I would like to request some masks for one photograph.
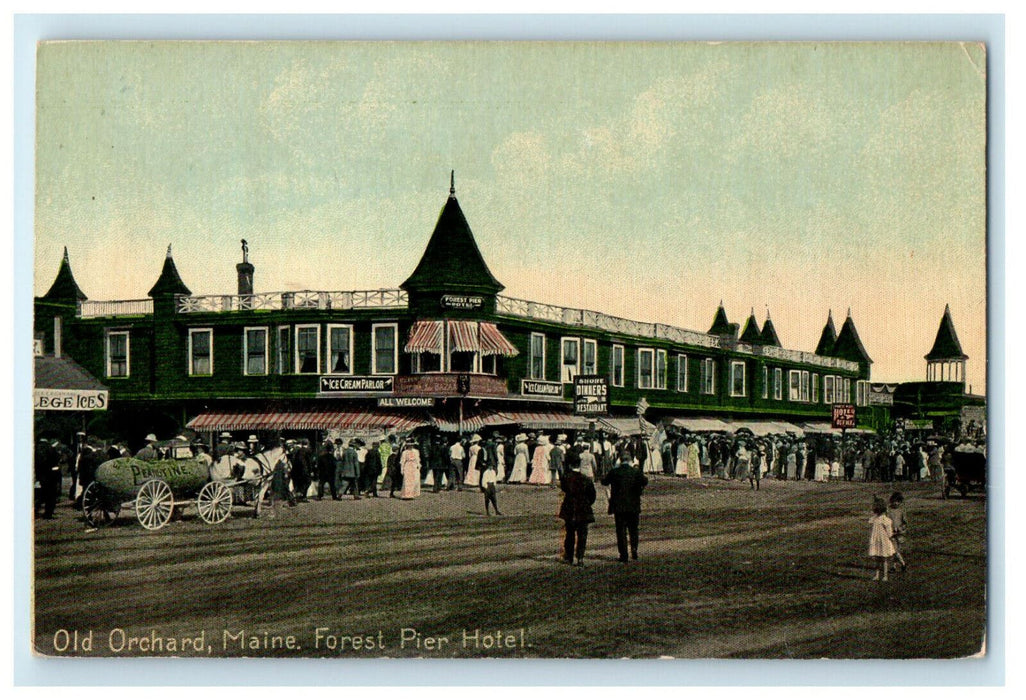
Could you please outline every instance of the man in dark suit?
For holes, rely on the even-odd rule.
[[[594,481],[580,472],[581,465],[579,459],[565,474],[559,485],[564,495],[558,515],[565,523],[565,531],[563,560],[568,564],[573,564],[575,554],[577,566],[583,566],[583,558],[586,546],[589,524],[595,521],[592,506],[596,499]]]
[[[630,542],[630,550],[633,560],[638,558],[639,535],[638,531],[641,508],[641,494],[648,482],[647,478],[640,470],[633,467],[630,462],[629,454],[625,451],[621,456],[619,464],[602,478],[602,484],[610,487],[608,513],[614,515],[619,559],[620,563],[628,563],[628,535]]]
[[[339,496],[352,492],[355,501],[360,499],[360,466],[356,448],[363,445],[361,441],[355,439],[350,441],[343,451],[337,465],[335,477],[336,481],[336,488]],[[340,443],[342,439],[338,439],[335,443]]]

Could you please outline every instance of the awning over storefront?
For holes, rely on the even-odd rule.
[[[34,380],[33,403],[35,410],[85,411],[108,409],[109,397],[107,387],[69,357],[59,357],[40,355],[34,358]]]
[[[790,433],[799,436],[804,435],[804,430],[799,426],[789,423],[781,421],[756,421],[733,421],[728,423],[728,429],[734,432],[741,430],[747,430],[756,436],[760,436]]]
[[[642,433],[642,424],[637,417],[600,417],[597,421],[597,429],[608,431],[621,436],[634,435],[638,435]],[[652,423],[643,420],[645,434],[652,435],[656,429]]]
[[[458,417],[448,416],[432,416],[432,423],[439,431],[455,433],[460,431],[460,422]],[[478,414],[470,416],[464,416],[462,427],[463,432],[478,432],[484,428],[486,424],[486,418],[492,414]]]
[[[802,428],[808,433],[830,434],[841,435],[843,430],[833,428],[829,422],[807,422],[802,424]],[[872,433],[875,431],[865,429],[856,428],[845,431],[849,434],[867,434]]]
[[[713,418],[693,417],[677,417],[672,419],[671,425],[694,432],[729,432],[731,429],[728,424],[721,420]]]
[[[498,329],[495,324],[484,322],[479,323],[481,352],[482,355],[500,355],[506,357],[514,357],[520,353],[517,349]]]
[[[210,412],[202,413],[187,423],[187,427],[197,431],[270,430],[327,430],[332,429],[362,431],[406,432],[430,423],[423,416],[406,413],[393,413],[382,411],[311,411],[307,412]]]
[[[582,416],[577,416],[565,413],[549,412],[515,411],[498,412],[485,423],[489,425],[514,424],[526,429],[547,430],[585,430],[589,428],[590,419]]]
[[[416,321],[411,328],[405,348],[405,352],[413,354],[428,352],[442,355],[443,349],[443,321]]]

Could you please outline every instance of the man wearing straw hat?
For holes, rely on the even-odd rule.
[[[144,442],[148,443],[135,454],[135,458],[145,461],[156,461],[158,458],[158,453],[156,447],[157,439],[154,433],[150,433],[146,437]]]

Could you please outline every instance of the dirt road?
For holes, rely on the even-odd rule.
[[[126,510],[112,527],[90,532],[68,504],[59,508],[56,519],[35,523],[35,640],[39,653],[63,655],[425,657],[932,658],[969,656],[980,651],[985,629],[986,505],[984,498],[941,500],[936,484],[903,485],[911,531],[907,571],[877,584],[865,554],[871,496],[889,494],[888,485],[765,481],[757,494],[741,483],[707,479],[696,482],[656,476],[645,493],[639,562],[617,563],[613,526],[601,489],[584,568],[559,563],[558,489],[507,485],[498,494],[504,517],[484,517],[482,496],[475,491],[426,494],[411,503],[388,498],[313,502],[286,509],[278,519],[248,517],[242,509],[220,526],[203,525],[193,508],[158,532],[145,531]]]

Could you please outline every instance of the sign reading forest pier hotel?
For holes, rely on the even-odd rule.
[[[575,376],[574,381],[574,414],[579,415],[604,415],[608,413],[608,378],[603,376]]]
[[[441,307],[445,309],[479,310],[483,307],[484,300],[482,296],[472,295],[464,295],[446,294],[441,296]]]
[[[320,375],[319,392],[323,394],[381,393],[389,393],[393,391],[394,378],[390,376],[380,377],[372,377],[329,375]]]

